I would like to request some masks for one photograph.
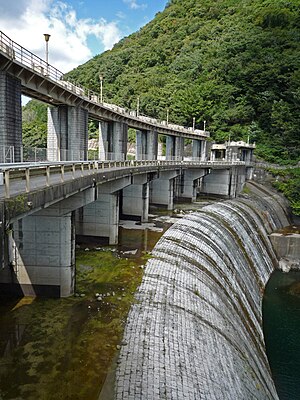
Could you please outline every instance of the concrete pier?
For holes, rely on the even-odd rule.
[[[48,114],[47,154],[49,161],[87,160],[88,134],[88,112],[80,107],[59,106],[57,107],[48,107]]]
[[[183,179],[181,180],[180,193],[178,193],[178,197],[183,200],[196,201],[197,193],[197,188],[200,187],[201,183],[200,179],[207,175],[209,170],[207,169],[188,169],[183,171]]]
[[[194,160],[198,160],[205,161],[207,157],[206,156],[206,141],[200,140],[193,140],[192,143],[192,157]]]
[[[139,218],[141,222],[148,222],[149,206],[149,185],[148,178],[146,174],[134,177],[132,185],[125,187],[122,192],[122,208],[121,213],[126,216],[131,216]]]
[[[13,270],[14,278],[12,282],[7,282],[7,284],[12,286],[13,291],[26,295],[60,297],[70,296],[73,292],[74,288],[75,266],[75,245],[74,224],[71,212],[65,215],[53,215],[52,209],[47,209],[24,218],[14,223],[9,245],[10,247],[10,265]]]
[[[110,121],[111,122],[104,121],[99,122],[99,158],[102,160],[112,160],[121,161],[126,160],[127,153],[128,131],[128,125],[124,123],[120,122],[116,122]]]
[[[14,162],[21,162],[22,135],[22,118],[21,95],[21,82],[19,79],[8,74],[0,71],[0,146],[1,150],[4,148],[5,153],[11,145],[14,149]],[[6,160],[2,160],[1,162],[6,162]]]
[[[94,238],[107,238],[110,245],[118,244],[119,207],[119,192],[116,193],[103,193],[99,194],[97,200],[90,204],[78,210],[76,214],[76,235]]]
[[[229,198],[235,198],[236,196],[242,189],[246,179],[246,172],[244,167],[232,166],[232,167],[221,169],[212,169],[208,175],[204,176],[202,183],[201,190],[201,194],[223,196]]]
[[[167,206],[168,211],[174,209],[174,178],[179,175],[180,171],[161,171],[158,179],[151,182],[150,187],[150,203],[153,204]]]

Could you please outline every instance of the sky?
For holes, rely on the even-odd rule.
[[[48,45],[49,55],[49,63],[63,72],[67,72],[106,50],[110,49],[122,38],[136,31],[154,18],[155,14],[165,8],[167,0],[0,0],[0,30],[15,42],[44,59],[45,55],[45,45],[44,32],[51,35]]]

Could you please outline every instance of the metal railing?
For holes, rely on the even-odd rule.
[[[14,146],[1,146],[0,149],[0,163],[13,163],[14,161]]]
[[[18,192],[28,193],[33,189],[48,187],[54,184],[59,184],[89,175],[98,173],[102,170],[120,168],[120,169],[136,167],[153,166],[157,167],[170,166],[180,167],[185,166],[204,167],[209,168],[215,166],[222,166],[245,165],[245,162],[239,161],[234,162],[218,161],[214,162],[210,161],[195,162],[191,161],[161,161],[157,160],[149,161],[144,161],[131,160],[129,161],[95,161],[55,163],[41,163],[36,165],[31,163],[10,165],[9,164],[0,166],[0,186],[4,185],[4,197],[8,199],[12,196],[11,185],[15,181],[17,184]],[[33,185],[35,178],[38,178],[39,182]]]
[[[7,58],[20,63],[30,69],[35,73],[53,81],[64,88],[82,98],[114,112],[125,116],[130,119],[136,120],[141,122],[145,122],[151,125],[163,127],[173,131],[198,135],[209,137],[209,132],[204,131],[169,123],[150,117],[143,115],[137,115],[137,113],[113,104],[101,102],[99,97],[99,93],[95,92],[68,78],[68,80],[64,80],[64,73],[51,65],[41,58],[26,49],[11,39],[0,30],[0,52],[4,53]]]

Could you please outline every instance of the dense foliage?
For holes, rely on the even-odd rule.
[[[32,100],[23,106],[22,115],[23,143],[24,147],[30,147],[45,148],[47,143],[47,105],[43,103],[36,100]]]
[[[281,170],[269,168],[269,170],[273,175],[277,179],[273,183],[274,187],[280,191],[286,196],[290,203],[292,210],[295,215],[300,216],[300,168],[295,168],[279,169]]]
[[[258,155],[272,162],[295,161],[300,157],[300,119],[298,110],[300,95],[299,49],[300,25],[299,0],[171,0],[163,12],[157,14],[155,18],[138,32],[120,41],[113,49],[95,57],[66,75],[71,78],[99,92],[99,73],[104,76],[103,92],[105,101],[112,102],[136,110],[138,97],[142,113],[164,119],[169,108],[170,121],[191,126],[194,116],[196,120],[196,127],[202,129],[204,120],[216,140],[249,138],[258,143]]]

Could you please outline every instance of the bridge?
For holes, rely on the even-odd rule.
[[[12,146],[15,153],[14,157],[15,161],[20,161],[21,157],[22,138],[21,115],[21,94],[43,101],[50,105],[48,113],[48,141],[47,148],[49,161],[76,160],[87,160],[88,128],[88,117],[99,121],[100,134],[99,149],[99,158],[105,160],[111,158],[119,160],[126,160],[128,127],[136,129],[137,159],[157,159],[158,134],[166,135],[166,154],[168,158],[182,159],[183,153],[184,139],[193,139],[193,157],[204,159],[206,139],[210,136],[208,132],[184,127],[141,115],[112,104],[103,103],[98,94],[76,83],[64,80],[64,74],[15,42],[0,31],[0,85],[1,89],[0,110],[0,146]]]
[[[106,238],[109,244],[118,244],[118,229],[120,217],[126,216],[146,223],[151,203],[172,210],[176,200],[194,201],[198,193],[234,198],[241,190],[246,179],[250,177],[252,169],[251,162],[253,146],[241,143],[230,144],[224,149],[212,149],[212,162],[207,144],[208,132],[189,129],[162,121],[128,112],[117,106],[100,102],[96,94],[73,83],[63,80],[63,74],[17,44],[0,31],[0,147],[13,147],[15,164],[0,164],[0,292],[61,297],[68,296],[74,292],[75,276],[75,246],[76,236]],[[33,164],[21,162],[22,144],[21,107],[21,93],[49,103],[47,161]],[[87,161],[87,121],[90,116],[98,120],[100,125],[99,146],[99,160]],[[136,160],[126,160],[128,127],[136,128]],[[158,160],[158,134],[166,135],[166,160]],[[192,139],[192,158],[184,159],[184,139]]]

